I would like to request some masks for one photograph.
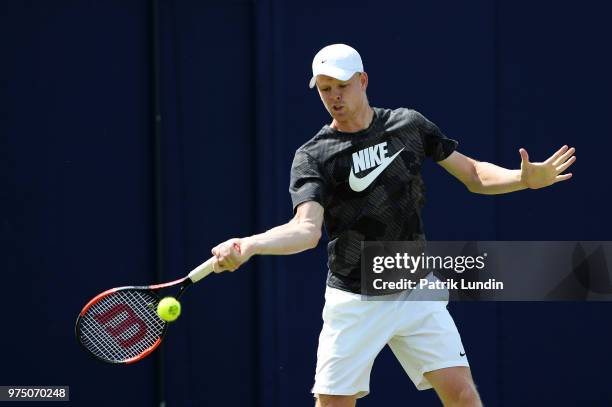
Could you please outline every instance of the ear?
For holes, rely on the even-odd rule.
[[[369,78],[368,80],[368,76],[366,72],[362,72],[361,74],[360,72],[360,83],[361,87],[364,91],[367,89]]]

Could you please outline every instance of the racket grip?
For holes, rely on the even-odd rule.
[[[213,270],[213,263],[216,257],[212,257],[206,261],[198,266],[189,273],[188,276],[194,283],[209,275]]]
[[[188,274],[188,278],[190,278],[194,283],[209,275],[213,271],[213,264],[215,260],[215,257],[212,257],[194,269]],[[240,247],[237,243],[233,243],[233,247],[240,255],[241,251]]]

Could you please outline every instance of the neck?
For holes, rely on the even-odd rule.
[[[341,132],[348,133],[355,133],[368,128],[372,121],[374,113],[372,109],[367,102],[355,114],[345,120],[339,121],[334,118],[330,126],[331,127]]]

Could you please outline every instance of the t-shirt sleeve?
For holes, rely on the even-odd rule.
[[[291,169],[289,191],[292,199],[293,211],[302,203],[309,201],[315,201],[324,206],[325,198],[325,184],[324,177],[320,171],[318,162],[309,154],[302,150],[298,150],[295,155]]]
[[[431,158],[436,161],[441,161],[447,158],[451,153],[457,149],[458,142],[452,139],[447,138],[436,125],[419,113],[419,120],[421,135],[423,139],[424,150],[426,156]]]

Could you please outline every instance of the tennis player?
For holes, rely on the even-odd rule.
[[[368,79],[359,53],[348,45],[334,44],[321,49],[313,59],[310,87],[315,88],[333,120],[296,151],[291,171],[290,190],[295,215],[289,222],[257,235],[231,239],[211,249],[216,258],[215,271],[234,271],[255,254],[287,255],[314,248],[320,239],[323,222],[329,235],[327,284],[313,393],[318,407],[354,407],[357,399],[368,394],[370,373],[375,357],[387,343],[418,390],[434,388],[445,406],[482,406],[470,372],[468,360],[456,327],[446,308],[447,301],[364,301],[361,296],[360,259],[360,241],[391,241],[424,240],[422,213],[424,189],[420,172],[424,160],[430,157],[473,192],[484,194],[503,194],[528,188],[537,189],[570,179],[572,173],[562,174],[575,160],[575,149],[564,146],[544,162],[531,163],[525,149],[520,149],[521,169],[511,170],[467,157],[457,151],[457,142],[446,137],[439,128],[417,111],[403,108],[393,110],[371,107],[366,94]]]

